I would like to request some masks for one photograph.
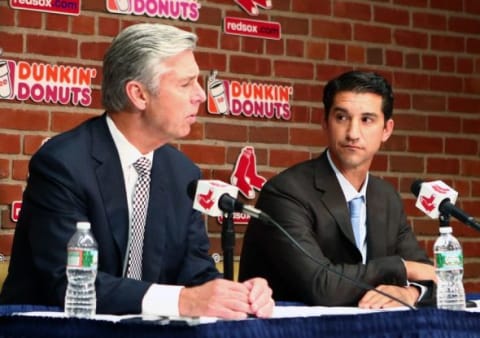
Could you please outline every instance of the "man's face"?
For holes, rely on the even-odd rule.
[[[393,130],[393,120],[389,120],[385,122],[384,115],[381,109],[382,105],[382,100],[381,96],[371,93],[339,92],[335,96],[329,115],[328,120],[323,122],[323,126],[327,133],[329,143],[329,147],[332,159],[337,167],[342,172],[346,172],[352,170],[369,170],[372,161],[375,154],[379,149],[382,143],[386,141],[390,136]]]
[[[206,97],[205,92],[198,82],[199,68],[195,60],[193,52],[189,49],[165,60],[165,64],[167,71],[160,76],[160,83],[159,88],[156,93],[149,93],[144,118],[147,126],[158,138],[165,142],[184,137],[189,134],[192,124],[196,121],[199,105],[205,101]]]

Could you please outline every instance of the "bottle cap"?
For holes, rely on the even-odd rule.
[[[439,231],[441,234],[447,233],[451,233],[452,232],[452,228],[449,226],[443,226],[445,227],[441,227],[440,226]]]
[[[90,222],[86,221],[78,221],[76,225],[77,229],[84,230],[89,230],[90,228]]]

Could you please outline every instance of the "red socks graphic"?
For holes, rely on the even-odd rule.
[[[236,3],[242,7],[245,11],[251,15],[259,15],[257,6],[264,8],[271,8],[272,6],[272,1],[270,0],[235,0]]]
[[[266,181],[264,177],[258,175],[256,168],[256,158],[253,147],[247,146],[242,149],[238,158],[233,172],[230,179],[231,183],[239,188],[239,190],[245,197],[249,199],[254,199],[255,195],[254,189],[260,191]]]

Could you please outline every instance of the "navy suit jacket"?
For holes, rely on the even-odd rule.
[[[385,181],[370,175],[366,194],[367,216],[367,264],[362,264],[361,252],[356,247],[346,199],[325,153],[318,158],[301,163],[286,170],[273,178],[263,186],[256,206],[269,215],[281,225],[314,259],[299,251],[286,236],[273,226],[265,224],[256,219],[251,219],[244,238],[239,275],[241,281],[256,275],[267,279],[273,291],[274,300],[298,301],[312,305],[340,306],[356,305],[366,290],[348,280],[326,270],[322,265],[326,265],[353,280],[357,280],[374,287],[380,284],[406,285],[406,272],[402,259],[430,263],[425,251],[420,248],[404,213],[402,201],[393,187]],[[431,287],[425,301],[431,301]]]
[[[99,245],[99,262],[96,283],[97,313],[140,313],[143,296],[151,283],[182,285],[197,285],[220,276],[212,260],[208,255],[209,243],[204,222],[200,213],[192,209],[192,201],[187,194],[187,187],[190,182],[200,178],[200,169],[174,147],[167,145],[155,150],[152,163],[150,197],[145,232],[143,259],[143,281],[122,278],[122,269],[127,249],[129,219],[124,179],[118,153],[108,128],[105,114],[89,120],[72,130],[54,137],[48,141],[32,156],[29,166],[29,176],[21,211],[15,232],[8,275],[0,296],[0,303],[19,304],[38,304],[63,306],[67,281],[65,272],[67,242],[74,232],[76,221],[86,220],[91,222],[93,233]]]

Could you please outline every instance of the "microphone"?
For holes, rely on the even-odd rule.
[[[411,191],[417,198],[415,206],[422,211],[428,216],[432,218],[438,218],[442,214],[451,215],[461,222],[478,230],[480,230],[480,224],[473,217],[454,205],[458,196],[458,192],[454,190],[443,182],[439,180],[428,182],[417,179],[411,184]]]
[[[188,196],[194,201],[193,208],[207,215],[215,217],[221,216],[225,213],[241,212],[250,216],[251,217],[260,219],[264,221],[268,221],[268,215],[253,207],[242,203],[236,198],[239,190],[236,186],[230,185],[219,180],[198,180],[190,182],[187,188]]]
[[[187,193],[194,201],[193,208],[210,216],[220,216],[219,212],[242,212],[260,220],[267,224],[273,225],[285,235],[293,245],[307,257],[320,266],[329,272],[334,274],[343,279],[347,280],[362,290],[373,291],[399,303],[412,310],[416,310],[416,307],[410,305],[402,300],[383,291],[377,289],[368,284],[350,277],[332,268],[312,255],[276,221],[266,213],[249,205],[245,205],[236,199],[238,192],[238,188],[227,184],[219,180],[196,180],[189,183],[187,189]]]
[[[265,216],[261,211],[250,206],[245,205],[236,199],[239,190],[238,187],[230,185],[218,180],[200,180],[190,182],[187,188],[187,193],[194,202],[192,208],[210,216],[216,217],[228,214],[223,224],[221,236],[222,248],[224,252],[224,277],[233,281],[233,254],[235,243],[235,237],[233,217],[233,211],[242,212],[256,218],[265,220]]]

